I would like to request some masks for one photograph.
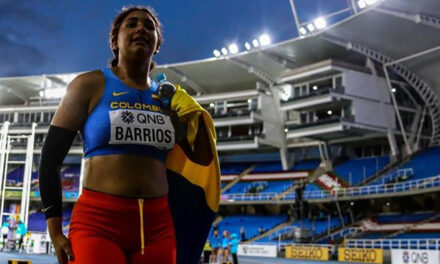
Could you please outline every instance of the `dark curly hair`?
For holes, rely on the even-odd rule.
[[[112,50],[114,57],[110,62],[110,65],[113,67],[117,66],[118,62],[118,58],[119,48],[114,48],[117,44],[118,35],[120,27],[123,21],[128,15],[130,13],[134,11],[145,11],[151,16],[154,21],[156,25],[156,29],[158,36],[158,40],[156,50],[158,50],[161,45],[163,41],[162,25],[161,24],[155,11],[151,7],[143,6],[130,6],[124,7],[122,9],[113,21],[109,39],[110,39],[110,46]],[[155,62],[153,60],[149,69],[152,70],[155,66]]]

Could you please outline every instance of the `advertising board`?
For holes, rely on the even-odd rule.
[[[298,259],[317,260],[329,260],[329,249],[326,247],[303,246],[302,246],[286,246],[285,257],[288,258]]]
[[[277,257],[277,246],[275,245],[265,245],[245,244],[239,244],[238,247],[237,255],[242,256],[248,256],[267,257]]]
[[[440,251],[432,250],[420,250],[400,249],[392,250],[391,249],[392,264],[440,264]]]
[[[351,262],[372,263],[376,263],[380,264],[383,263],[383,250],[381,249],[370,249],[350,248],[342,248],[342,247],[338,249],[338,261]]]

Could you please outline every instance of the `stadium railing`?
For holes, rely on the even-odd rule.
[[[405,176],[410,177],[415,174],[413,168],[402,168],[404,169],[399,169],[391,172],[380,178],[379,178],[368,185],[386,184],[393,181]]]
[[[355,234],[361,232],[361,229],[357,227],[347,227],[349,228],[345,228],[332,233],[331,234],[326,236],[321,239],[320,239],[316,241],[320,241],[331,238],[333,240],[337,238]]]
[[[353,248],[370,248],[391,249],[411,249],[434,250],[440,250],[440,239],[347,239],[345,242],[346,247]]]
[[[352,197],[356,196],[380,194],[392,193],[396,193],[408,191],[413,191],[429,189],[437,187],[440,187],[440,174],[438,176],[414,180],[397,183],[381,185],[382,184],[357,187],[353,187],[330,191],[319,190],[307,191],[304,192],[304,199],[323,199],[347,197]],[[279,195],[279,193],[259,193],[255,194],[239,193],[221,194],[221,200],[230,202],[237,201],[256,201],[273,200],[275,196]],[[283,197],[283,200],[295,200],[295,193],[291,193]]]
[[[279,193],[271,192],[273,193],[258,193],[254,194],[244,193],[238,193],[222,194],[221,196],[221,200],[224,201],[256,201],[267,200],[271,200],[277,195],[279,195]]]
[[[409,191],[421,190],[428,189],[436,187],[440,187],[440,175],[433,177],[414,180],[398,183],[381,185],[381,184],[358,187],[353,187],[342,189],[330,191],[322,191],[318,190],[312,191],[308,191],[304,192],[304,199],[326,199],[334,197],[349,197],[367,195],[381,194],[388,193],[395,193]]]

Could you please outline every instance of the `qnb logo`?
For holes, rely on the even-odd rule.
[[[429,256],[427,252],[410,252],[407,251],[403,252],[403,262],[406,264],[406,263],[411,264],[428,264],[430,263],[429,258]]]
[[[123,111],[121,114],[122,121],[128,124],[132,123],[134,120],[134,116],[132,112],[128,111]]]
[[[403,262],[406,263],[404,264],[409,263],[409,253],[408,251],[404,251],[402,256],[403,260]]]

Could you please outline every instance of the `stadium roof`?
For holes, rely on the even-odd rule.
[[[160,66],[157,70],[166,72],[173,81],[181,82],[183,76],[197,84],[203,92],[207,93],[252,88],[257,80],[264,81],[271,80],[276,83],[279,77],[288,70],[331,58],[356,64],[365,64],[365,57],[357,52],[327,40],[328,37],[349,42],[354,42],[367,47],[395,60],[434,48],[440,48],[440,2],[435,0],[414,1],[410,0],[387,0],[375,7],[350,17],[317,34],[303,38],[299,38],[276,44],[266,48],[245,52],[232,56],[199,61]],[[440,65],[440,49],[402,63],[424,80],[439,94],[440,90],[440,76],[438,72]],[[421,16],[436,18],[438,23],[436,27],[435,22],[430,25],[418,20]],[[251,72],[253,70],[258,73],[258,70],[268,76],[267,80]],[[174,71],[180,73],[176,75]]]
[[[158,66],[153,75],[163,71],[171,81],[180,83],[190,91],[204,94],[253,89],[258,81],[275,85],[281,77],[293,69],[328,59],[334,59],[360,65],[365,65],[365,56],[340,43],[357,43],[376,51],[394,60],[427,50],[440,47],[440,1],[436,0],[415,1],[411,0],[385,0],[372,8],[367,9],[329,27],[325,30],[313,35],[290,40],[263,48],[244,52],[226,57],[214,58],[196,61]],[[47,76],[55,86],[65,86],[68,79],[73,75],[56,75],[0,78],[0,89],[7,90],[9,95],[3,94],[0,100],[0,104],[22,103],[19,97],[26,98],[37,96]],[[402,63],[431,86],[437,94],[440,95],[440,49]],[[430,22],[425,21],[425,17],[431,18]],[[333,38],[338,41],[328,41]]]

